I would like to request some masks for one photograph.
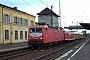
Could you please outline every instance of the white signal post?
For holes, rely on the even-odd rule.
[[[59,17],[60,15],[59,20],[59,27],[61,27],[61,7],[60,0],[59,1]]]

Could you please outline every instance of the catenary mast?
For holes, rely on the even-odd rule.
[[[59,20],[59,27],[61,27],[61,9],[60,0],[59,1],[59,17],[60,15],[58,22]]]

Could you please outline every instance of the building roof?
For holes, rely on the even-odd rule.
[[[34,17],[36,17],[36,16],[29,14],[23,11],[18,10],[17,7],[13,8],[2,4],[0,4],[0,6],[4,7],[2,8],[6,7],[17,11],[30,15]],[[16,9],[15,10],[15,8],[16,8]]]
[[[42,15],[53,14],[58,17],[61,17],[58,15],[50,9],[46,7],[45,9],[38,13],[36,14],[38,15]]]
[[[80,23],[81,26],[85,29],[90,30],[90,23]]]

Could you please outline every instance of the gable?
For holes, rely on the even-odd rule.
[[[50,9],[46,7],[45,9],[38,13],[36,14],[39,15],[46,15],[50,14],[54,15],[58,17],[61,17],[55,13]]]

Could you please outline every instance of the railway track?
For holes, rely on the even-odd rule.
[[[46,54],[35,58],[36,59],[31,59],[34,60],[54,60],[58,57],[72,49],[80,43],[82,42],[82,40],[78,40],[80,41],[77,41],[74,43],[69,44],[69,45],[56,50]]]
[[[0,52],[0,60],[7,60],[11,58],[23,55],[27,54],[33,51],[27,47],[26,48],[18,49],[10,51],[2,52]]]
[[[58,46],[53,46],[46,49],[42,51],[40,50],[33,50],[26,48],[12,51],[0,53],[0,56],[1,60],[6,60],[4,59],[9,60],[7,59],[12,60],[19,60],[17,59],[22,60],[53,60],[59,56],[60,56],[66,52],[74,47],[80,43],[85,41],[86,40],[81,41],[83,40],[75,40],[77,41],[73,41],[66,43],[58,45],[60,46],[56,45]]]

